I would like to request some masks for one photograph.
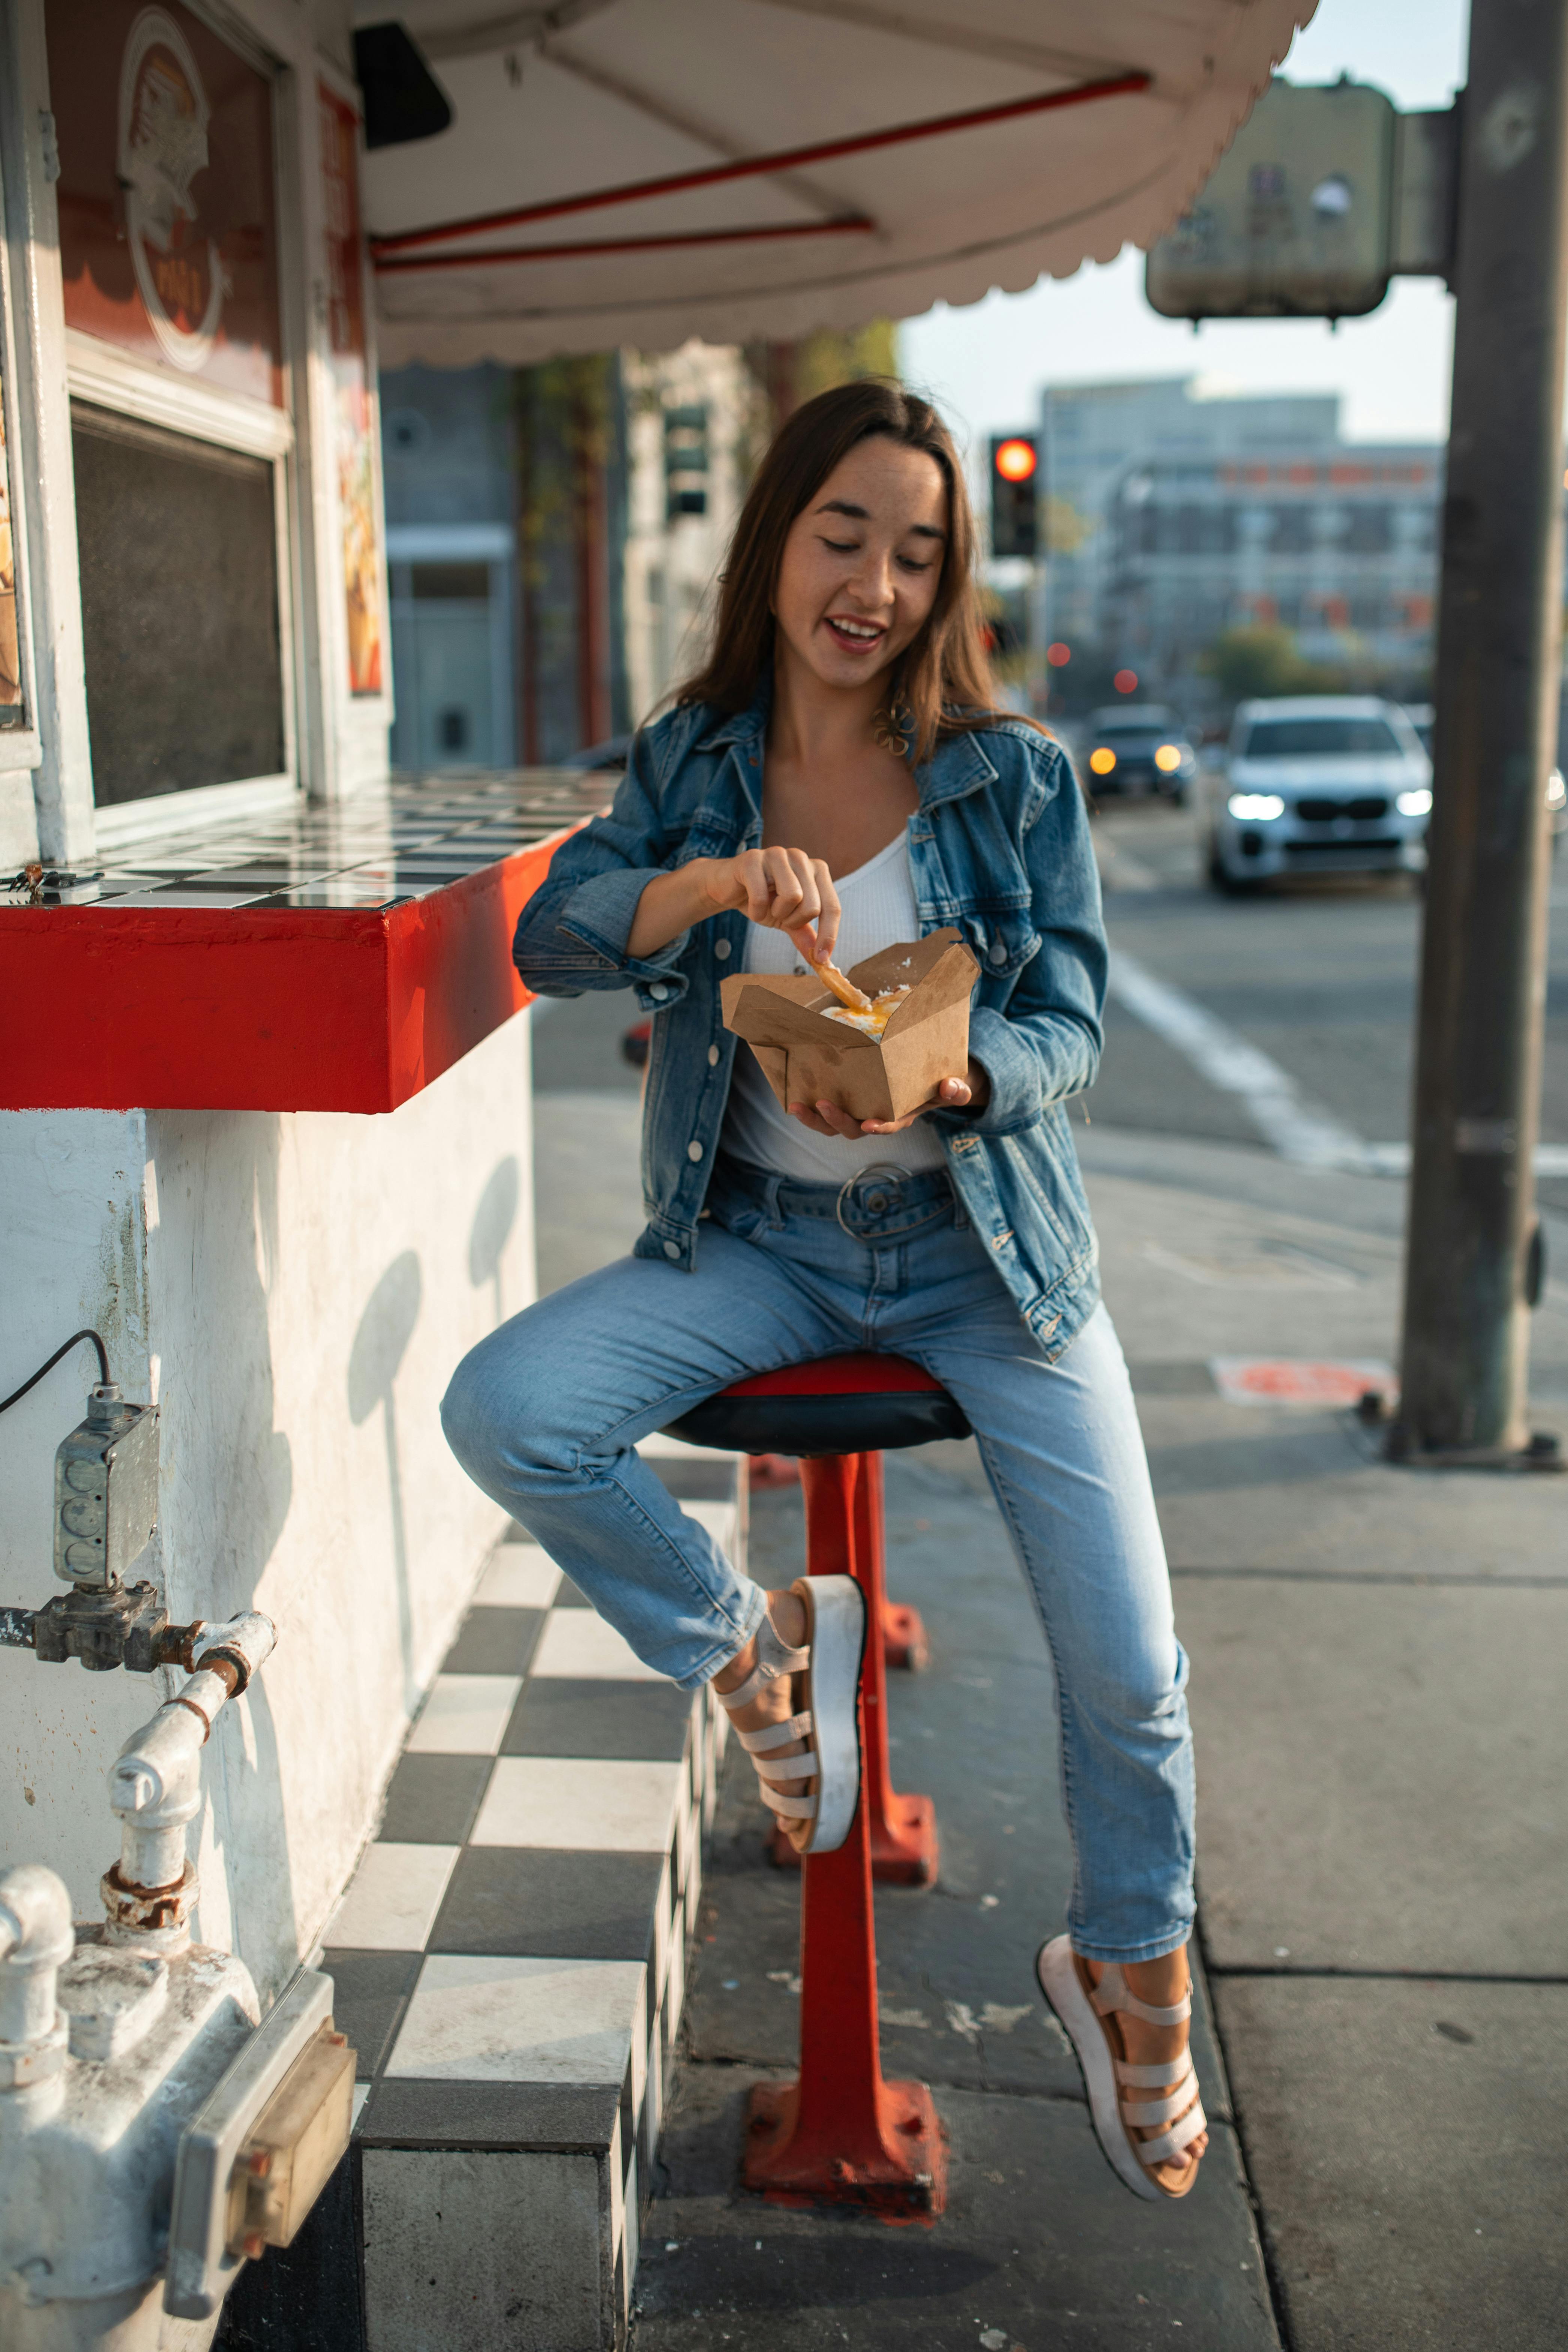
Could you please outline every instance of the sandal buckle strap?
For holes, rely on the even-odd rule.
[[[737,1732],[736,1737],[742,1748],[751,1755],[767,1754],[796,1738],[809,1738],[814,1730],[811,1710],[805,1710],[782,1722],[753,1732]]]
[[[1118,2080],[1124,2084],[1137,2088],[1157,2088],[1170,2085],[1175,2079],[1184,2079],[1185,2074],[1193,2071],[1190,2051],[1184,2050],[1169,2060],[1155,2063],[1136,2064],[1116,2057],[1113,2062]]]
[[[809,1821],[816,1819],[817,1808],[816,1797],[795,1798],[781,1795],[767,1783],[762,1782],[760,1791],[764,1804],[775,1814],[784,1818]]]
[[[1170,2095],[1155,2100],[1123,2102],[1121,2108],[1123,2123],[1131,2127],[1145,2127],[1168,2123],[1185,2111],[1198,2092],[1195,2076],[1191,2069]]]
[[[761,1761],[753,1759],[760,1778],[765,1782],[781,1779],[796,1780],[813,1777],[819,1771],[818,1760],[814,1751],[808,1751],[783,1758],[770,1758]]]
[[[1126,1985],[1120,1963],[1106,1964],[1100,1981],[1090,1995],[1092,2008],[1101,2017],[1120,2011],[1157,2026],[1173,2027],[1189,2020],[1193,2010],[1190,1991],[1179,2003],[1162,2007],[1142,2001]]]
[[[1141,2162],[1152,2170],[1179,2153],[1207,2128],[1207,2119],[1199,2102],[1178,2122],[1153,2139],[1131,2142]]]

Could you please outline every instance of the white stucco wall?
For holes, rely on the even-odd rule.
[[[271,1989],[317,1937],[367,1833],[408,1717],[439,1662],[501,1517],[456,1467],[440,1432],[437,1407],[450,1370],[466,1348],[534,1294],[528,1017],[517,1017],[392,1117],[158,1112],[0,1114],[0,1257],[6,1270],[0,1391],[16,1384],[79,1323],[98,1325],[127,1395],[161,1402],[161,1527],[136,1573],[158,1581],[177,1621],[260,1606],[279,1622],[279,1646],[257,1691],[225,1715],[206,1754],[201,1934],[237,1949]],[[0,1864],[44,1860],[65,1874],[80,1914],[97,1913],[97,1878],[118,1852],[102,1777],[120,1743],[158,1704],[160,1680],[41,1665],[27,1653],[0,1650]],[[55,1591],[49,1534],[54,1447],[82,1415],[93,1364],[85,1346],[0,1423],[0,1601],[37,1607]]]

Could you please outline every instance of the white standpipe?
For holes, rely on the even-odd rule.
[[[330,1982],[312,1977],[305,2004],[292,1988],[258,2033],[259,2003],[247,1969],[233,1956],[191,1943],[187,1923],[197,1895],[196,1871],[185,1855],[185,1829],[201,1807],[200,1757],[214,1719],[270,1654],[276,1636],[268,1619],[254,1614],[203,1629],[195,1644],[197,1672],[124,1747],[109,1777],[110,1801],[122,1821],[121,1858],[103,1881],[108,1923],[72,1933],[68,1891],[52,1870],[30,1864],[0,1874],[0,2346],[4,2352],[205,2352],[243,2252],[229,2249],[230,2174],[187,2165],[193,2187],[176,2189],[184,2147],[232,2074],[269,2089],[308,2040],[335,2045],[325,2073],[353,2058],[331,2033]],[[165,2297],[173,2208],[192,2243],[174,2301],[191,2316],[172,2316]],[[237,2147],[257,2121],[256,2105],[241,2113],[231,2095],[218,2105]],[[287,2010],[296,2018],[286,2050],[274,2026]],[[194,2134],[198,2157],[220,2144],[212,2130]]]
[[[41,2052],[56,2039],[56,1971],[71,1956],[74,1941],[69,1898],[62,1881],[45,1866],[34,1864],[12,1869],[0,1879],[0,2088],[14,2088],[29,2069],[25,2053]]]

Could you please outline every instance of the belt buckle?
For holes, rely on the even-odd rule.
[[[848,1197],[855,1189],[874,1177],[890,1181],[896,1191],[910,1181],[910,1171],[900,1163],[879,1162],[871,1164],[846,1181],[839,1190],[835,1207],[836,1219],[847,1237],[858,1240],[863,1237],[846,1222],[845,1210]],[[900,1204],[884,1199],[879,1206],[868,1201],[866,1206],[872,1215],[880,1215]]]

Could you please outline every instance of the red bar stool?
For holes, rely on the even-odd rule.
[[[926,1885],[936,1875],[937,1833],[931,1801],[893,1793],[888,1759],[884,1643],[868,1640],[861,1675],[861,1798],[848,1838],[837,1853],[805,1858],[803,1869],[801,2068],[795,2084],[758,2086],[752,2096],[743,2173],[746,2185],[788,2201],[832,2200],[863,2205],[894,2217],[931,2216],[945,2203],[945,2145],[930,2092],[920,2083],[887,2083],[880,2073],[872,1876]],[[881,1452],[970,1433],[963,1411],[929,1373],[898,1357],[857,1352],[740,1381],[670,1423],[670,1433],[696,1444],[750,1453],[782,1452],[800,1456],[806,1517],[808,1574],[851,1573],[865,1591],[869,1627],[879,1626],[884,1603]]]

